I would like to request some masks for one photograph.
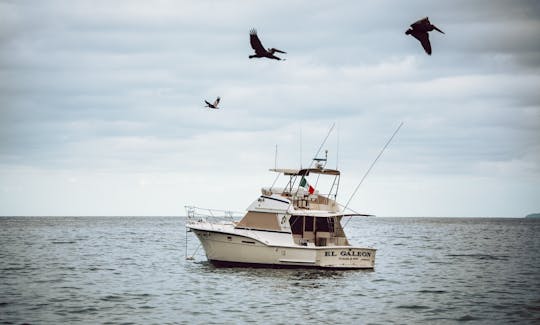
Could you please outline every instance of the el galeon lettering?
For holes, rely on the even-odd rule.
[[[348,256],[367,257],[371,257],[371,252],[363,251],[359,251],[351,250],[347,251],[343,250],[344,251],[340,251],[339,254],[341,256]],[[325,254],[325,256],[337,256],[336,251],[326,251]]]

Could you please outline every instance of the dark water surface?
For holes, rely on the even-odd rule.
[[[184,219],[171,217],[5,217],[0,219],[0,323],[21,323],[56,324],[60,323],[215,324],[259,323],[270,324],[364,324],[467,323],[500,324],[516,322],[522,324],[540,324],[540,220],[508,219],[384,218],[368,218],[352,220],[346,230],[352,243],[378,248],[375,271],[341,271],[222,268],[216,268],[208,264],[201,248],[193,261],[185,261],[185,240]],[[196,238],[189,232],[188,252],[192,254],[198,245]]]

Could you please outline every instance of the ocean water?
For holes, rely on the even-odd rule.
[[[69,324],[235,324],[247,323],[268,324],[451,324],[464,322],[472,324],[540,324],[540,220],[517,219],[415,218],[356,218],[348,224],[346,231],[352,244],[373,246],[378,249],[375,269],[371,271],[335,271],[294,269],[215,268],[207,262],[202,249],[197,250],[198,242],[193,233],[188,233],[188,255],[195,253],[194,260],[185,260],[186,236],[183,217],[1,217],[0,225],[0,323]]]

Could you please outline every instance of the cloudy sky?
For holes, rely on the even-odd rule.
[[[277,144],[277,166],[293,168],[307,165],[331,126],[336,125],[324,148],[329,150],[329,166],[342,170],[341,200],[346,202],[373,160],[401,121],[404,125],[350,202],[353,209],[382,216],[517,217],[540,211],[540,2],[536,1],[197,1],[0,1],[0,215],[184,215],[184,204],[243,211],[276,176],[267,170],[274,167]],[[425,16],[447,34],[431,33],[433,56],[426,55],[417,40],[404,34],[409,24]],[[286,50],[285,61],[250,59],[249,30],[256,27],[264,46]],[[203,109],[203,99],[211,100],[221,95],[222,110]]]

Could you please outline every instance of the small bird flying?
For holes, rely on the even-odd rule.
[[[282,60],[282,59],[274,55],[275,52],[282,53],[286,54],[286,52],[279,50],[275,48],[271,48],[265,49],[260,40],[258,37],[257,32],[255,29],[251,29],[253,30],[250,30],[250,42],[251,46],[255,52],[255,55],[250,55],[249,58],[260,58],[264,57],[277,60]]]
[[[419,40],[425,51],[429,55],[431,55],[432,51],[430,42],[428,32],[435,30],[443,34],[446,34],[434,25],[430,23],[430,22],[427,16],[411,24],[409,29],[404,33],[407,35],[411,35]]]
[[[217,97],[213,104],[205,100],[206,106],[204,106],[212,109],[219,109],[218,105],[220,101],[220,97]]]

